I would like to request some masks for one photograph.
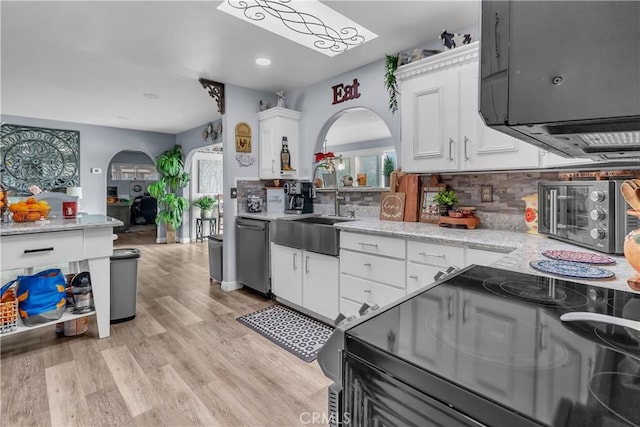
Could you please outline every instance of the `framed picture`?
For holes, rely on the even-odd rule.
[[[250,153],[252,151],[251,132],[251,127],[246,123],[242,122],[237,124],[235,128],[235,132],[236,152],[246,153]]]
[[[446,188],[446,184],[440,184],[436,186],[426,186],[421,188],[420,207],[420,212],[419,221],[427,223],[438,223],[440,217],[438,204],[433,199],[437,193]]]

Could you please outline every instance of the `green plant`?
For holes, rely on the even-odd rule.
[[[383,175],[388,177],[395,169],[395,163],[393,159],[393,158],[388,155],[387,154],[384,158],[383,165]]]
[[[450,207],[459,201],[454,190],[442,190],[436,194],[433,199],[438,205],[444,205]]]
[[[192,205],[198,207],[202,210],[211,210],[216,206],[217,202],[217,200],[211,196],[202,196],[192,202]]]
[[[397,81],[395,76],[395,72],[398,66],[399,54],[394,55],[385,55],[385,64],[386,68],[385,79],[385,86],[389,95],[389,108],[392,113],[396,112],[398,108],[398,102],[397,98],[398,92],[398,86]]]
[[[180,190],[186,186],[190,179],[189,174],[184,169],[183,153],[180,145],[175,145],[173,148],[162,153],[156,160],[156,169],[161,176],[159,180],[149,185],[148,190],[150,195],[158,200],[158,212],[156,218],[156,224],[165,223],[168,228],[175,231],[182,225],[184,212],[188,209],[189,205],[188,200],[179,194]]]

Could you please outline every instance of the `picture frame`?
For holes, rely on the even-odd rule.
[[[247,123],[241,122],[236,125],[235,130],[235,134],[236,152],[243,153],[251,153],[252,149],[252,141],[251,128]]]
[[[422,186],[420,193],[420,210],[419,221],[426,223],[438,223],[440,217],[438,205],[433,199],[437,193],[446,188],[446,184],[439,184],[436,186]]]

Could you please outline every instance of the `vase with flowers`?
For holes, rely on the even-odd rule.
[[[315,158],[315,163],[317,163],[314,169],[314,183],[316,187],[323,187],[325,188],[336,187],[337,183],[336,176],[336,168],[333,162],[335,156],[333,152],[319,152],[314,154]]]

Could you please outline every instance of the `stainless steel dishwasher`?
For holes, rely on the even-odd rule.
[[[240,283],[268,297],[271,291],[270,276],[269,222],[265,221],[243,218],[236,218],[236,266],[237,278]]]

